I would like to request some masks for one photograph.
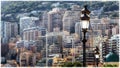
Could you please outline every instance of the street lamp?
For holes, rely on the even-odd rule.
[[[95,57],[96,65],[98,68],[99,61],[99,57],[100,59],[99,54],[99,49],[96,45],[96,47],[94,51]]]
[[[90,12],[87,8],[87,5],[85,5],[81,12],[82,13],[80,19],[81,17],[81,24],[80,22],[82,29],[82,31],[84,36],[82,41],[83,43],[83,66],[86,67],[86,45],[85,45],[87,41],[86,39],[86,35],[85,37],[88,27],[89,28],[90,17],[89,16]]]
[[[98,67],[99,61],[99,54],[95,54],[96,64],[97,68]]]

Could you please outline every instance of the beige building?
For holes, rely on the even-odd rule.
[[[48,12],[48,30],[49,32],[53,32],[55,30],[53,29],[60,28],[58,29],[62,30],[62,20],[64,12],[64,10],[60,8],[53,8],[52,10]]]
[[[77,11],[69,10],[67,11],[66,11],[63,17],[63,21],[62,19],[63,23],[63,31],[66,31],[71,32],[72,29],[74,32],[76,22],[80,22],[80,11]]]
[[[27,51],[25,52],[20,53],[20,58],[19,63],[20,61],[20,66],[32,66],[30,65],[34,66],[36,63],[36,54],[31,53],[33,52]]]
[[[80,22],[80,15],[81,11],[80,13],[81,9],[79,5],[72,5],[71,8],[71,10],[69,10],[65,11],[65,13],[62,20],[63,22],[63,31],[67,31],[71,33],[71,32],[74,33],[75,29],[75,24],[78,22]]]
[[[42,17],[42,26],[45,26],[43,27],[48,28],[48,12],[46,11],[44,11]]]
[[[43,28],[35,27],[31,27],[33,28],[28,28],[23,30],[23,40],[28,41],[34,41],[38,40],[39,37],[45,35],[45,29]]]
[[[119,33],[119,26],[117,25],[118,26],[114,26],[112,29],[112,35],[120,34]]]

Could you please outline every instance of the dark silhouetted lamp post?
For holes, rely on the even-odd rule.
[[[81,24],[83,35],[84,35],[83,38],[82,43],[83,41],[83,67],[86,67],[86,45],[85,45],[87,41],[86,38],[86,33],[89,27],[90,17],[89,16],[90,12],[87,8],[87,5],[85,5],[81,12],[82,13],[80,19],[81,17]]]

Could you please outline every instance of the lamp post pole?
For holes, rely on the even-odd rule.
[[[87,8],[87,5],[85,5],[83,10],[81,12],[81,18],[80,16],[81,20],[81,24],[83,35],[83,41],[82,39],[83,45],[83,67],[86,67],[86,42],[87,42],[86,38],[86,34],[88,27],[89,29],[89,24],[90,20],[89,22],[90,18],[89,16],[90,12]]]
[[[83,32],[84,36],[82,41],[83,43],[83,66],[86,67],[86,42],[87,42],[86,38],[85,34],[86,35],[87,30],[84,30],[83,28]]]
[[[96,65],[98,68],[99,60],[99,49],[96,45],[96,47],[94,51],[95,57]]]

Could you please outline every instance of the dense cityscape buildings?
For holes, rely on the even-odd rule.
[[[39,26],[39,18],[33,17],[23,17],[21,18],[20,19],[20,32],[22,36],[23,34],[22,33],[25,28],[27,28]]]
[[[63,31],[67,31],[71,33],[73,32],[74,34],[75,27],[75,23],[80,21],[79,17],[80,19],[80,6],[73,5],[72,7],[71,5],[71,10],[69,10],[65,11],[63,18],[62,22],[63,20]],[[74,6],[75,6],[75,7],[74,8]],[[77,10],[77,8],[78,8],[78,9]]]
[[[63,8],[59,6],[61,4],[58,2],[51,5],[55,7],[53,7],[49,10],[44,10],[40,11],[34,10],[30,12],[24,13],[18,13],[16,16],[19,20],[15,22],[13,21],[9,21],[9,13],[8,16],[8,20],[1,19],[1,66],[4,67],[47,67],[45,66],[52,67],[56,67],[61,66],[59,67],[64,67],[65,63],[71,63],[71,65],[75,63],[82,64],[83,60],[83,48],[82,44],[83,40],[83,36],[80,16],[82,15],[81,13],[83,6],[81,6],[76,3],[68,3],[71,5],[70,8]],[[113,17],[107,16],[111,13],[102,15],[101,14],[103,11],[103,7],[100,7],[100,9],[92,10],[90,16],[90,24],[86,34],[86,40],[87,38],[86,47],[86,62],[87,66],[91,66],[95,67],[97,62],[96,63],[95,53],[96,55],[95,48],[99,47],[98,48],[99,52],[99,62],[98,66],[100,67],[104,66],[104,64],[111,62],[116,65],[119,66],[119,50],[120,46],[119,39],[120,41],[119,28],[119,17]],[[43,4],[44,6],[50,3],[46,2],[42,2],[42,6]],[[113,56],[111,55],[115,56],[112,60],[109,58]],[[117,11],[110,11],[113,12],[117,12],[120,10],[115,10]],[[82,67],[82,65],[78,66],[76,67]],[[3,49],[8,49],[7,51]],[[108,2],[107,2],[105,3],[110,3]]]
[[[52,32],[56,29],[62,30],[62,17],[64,12],[65,11],[60,8],[53,8],[51,12],[50,10],[48,13],[48,31],[51,32]]]
[[[17,23],[6,22],[2,21],[1,23],[2,23],[1,29],[2,27],[2,33],[1,38],[2,36],[2,42],[4,43],[8,43],[10,38],[14,37],[18,35],[18,27]],[[8,28],[9,28],[9,29],[8,30]]]

